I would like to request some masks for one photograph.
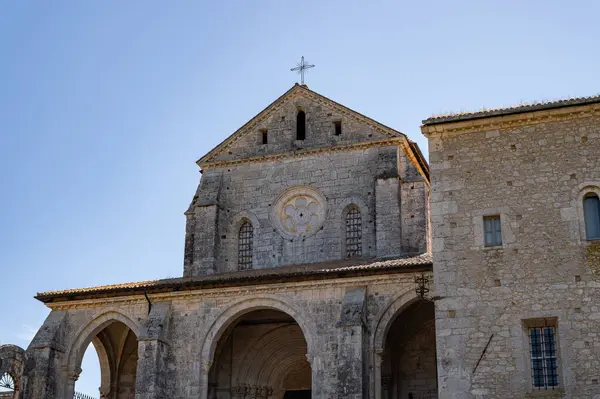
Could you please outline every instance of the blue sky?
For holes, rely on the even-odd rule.
[[[305,78],[309,88],[409,135],[426,153],[427,145],[418,128],[421,120],[437,113],[514,105],[522,102],[598,94],[600,63],[600,2],[591,1],[380,1],[376,2],[332,1],[293,1],[164,2],[145,0],[91,2],[57,1],[0,2],[0,176],[0,265],[3,277],[0,299],[5,311],[0,323],[0,342],[26,346],[49,310],[31,297],[39,291],[179,276],[182,272],[185,210],[200,178],[195,161],[293,85],[298,76],[289,71],[302,56],[317,66]],[[86,356],[78,389],[97,396],[99,374],[93,354]]]

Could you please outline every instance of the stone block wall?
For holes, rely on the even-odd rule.
[[[535,395],[575,398],[600,398],[600,275],[600,243],[585,240],[582,235],[581,192],[600,185],[600,119],[590,106],[566,108],[471,121],[424,126],[423,130],[429,139],[431,179],[431,203],[435,288],[440,299],[436,302],[437,356],[440,398],[523,398]],[[527,328],[539,323],[556,326],[560,385],[553,391],[540,392],[533,387]],[[501,217],[502,246],[484,247],[483,218],[487,214]]]
[[[148,399],[165,397],[180,399],[193,397],[206,399],[209,391],[209,371],[217,364],[214,355],[220,338],[244,315],[254,310],[271,309],[286,313],[297,322],[306,341],[306,356],[311,368],[311,387],[314,398],[352,398],[375,397],[376,378],[374,358],[377,336],[385,341],[386,332],[399,310],[415,299],[413,273],[293,283],[185,291],[149,295],[153,305],[149,314],[147,300],[141,295],[94,300],[72,301],[52,305],[54,309],[27,352],[38,368],[43,355],[35,351],[42,347],[44,333],[55,337],[45,351],[56,358],[52,368],[41,368],[29,377],[30,397],[67,398],[74,388],[77,375],[81,372],[77,353],[82,354],[91,338],[113,322],[120,322],[131,328],[138,338],[137,397]],[[261,337],[260,324],[242,326],[234,342],[240,352],[244,346],[244,330],[256,332],[247,336],[250,341]],[[235,359],[234,364],[253,361],[254,356]],[[297,331],[289,331],[290,342],[297,342]],[[306,383],[299,381],[298,386],[304,388]],[[278,340],[285,344],[285,335]],[[289,374],[291,379],[302,377]],[[246,370],[256,371],[244,364]],[[409,356],[419,356],[411,351]]]
[[[374,146],[368,148],[301,156],[284,159],[212,168],[204,172],[197,199],[208,197],[215,198],[216,206],[209,202],[197,203],[188,214],[187,245],[184,270],[185,276],[237,270],[238,260],[238,233],[243,220],[251,221],[254,230],[253,251],[253,268],[264,268],[341,259],[345,258],[345,213],[349,206],[355,206],[361,211],[362,227],[362,256],[389,256],[426,251],[426,219],[427,187],[424,181],[400,183],[398,172],[398,162],[410,163],[397,146]],[[316,233],[296,238],[282,236],[274,224],[272,213],[278,198],[287,190],[296,187],[308,187],[317,191],[324,197],[326,210],[323,224]],[[219,184],[206,185],[208,193],[203,193],[205,179]],[[403,210],[401,201],[406,202],[406,214]],[[401,235],[402,225],[406,235]]]

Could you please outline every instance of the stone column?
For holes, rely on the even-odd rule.
[[[38,331],[29,346],[26,352],[28,361],[25,372],[27,376],[26,384],[24,388],[23,398],[30,399],[61,399],[65,397],[63,394],[65,388],[68,386],[66,370],[60,369],[63,363],[66,350],[64,346],[64,334],[62,334],[66,326],[66,311],[52,311],[46,319],[43,325]]]
[[[375,191],[376,219],[376,237],[377,257],[399,256],[402,252],[401,239],[402,232],[401,215],[401,207],[399,191],[399,182],[398,177],[377,178]]]
[[[200,386],[200,399],[208,399],[209,387],[209,374],[213,364],[213,360],[204,360],[201,365]]]
[[[365,342],[364,313],[366,288],[362,287],[347,290],[344,296],[340,318],[337,324],[338,332],[337,380],[337,397],[359,399],[363,398],[365,384],[364,377],[364,354]]]
[[[31,345],[27,352],[30,364],[34,367],[28,370],[25,388],[22,397],[26,399],[61,399],[67,397],[64,392],[69,387],[68,374],[67,370],[61,370],[60,364],[60,360],[62,353],[51,347],[39,348],[31,348]],[[72,380],[71,388],[74,386],[75,380]],[[72,399],[72,392],[69,399]]]
[[[63,374],[66,375],[66,384],[64,388],[64,394],[63,399],[69,399],[73,398],[75,390],[75,384],[79,377],[82,371],[81,367],[73,366],[68,366],[63,369]]]
[[[383,399],[382,392],[382,373],[383,353],[383,349],[377,349],[373,352],[374,380],[374,389],[375,395],[374,399]]]
[[[138,362],[136,372],[136,399],[149,399],[169,397],[171,394],[168,390],[167,382],[170,378],[168,366],[168,357],[170,346],[168,339],[171,302],[158,302],[152,304],[147,323],[147,331],[146,336],[138,337]]]
[[[138,344],[138,361],[136,373],[136,399],[148,399],[161,398],[165,397],[166,392],[167,370],[167,356],[169,345],[157,339],[148,339],[144,340],[140,340]]]

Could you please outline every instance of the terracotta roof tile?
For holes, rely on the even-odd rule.
[[[541,102],[524,105],[471,112],[451,114],[431,117],[422,121],[422,125],[431,125],[475,119],[529,112],[564,107],[600,103],[600,95],[595,96],[572,98],[546,102]]]
[[[38,293],[35,297],[43,302],[50,302],[55,299],[72,299],[93,296],[115,296],[137,291],[167,291],[183,289],[194,289],[221,284],[228,284],[261,283],[274,279],[278,280],[304,276],[311,277],[334,277],[341,274],[360,274],[364,272],[409,269],[417,267],[432,267],[432,255],[427,253],[422,255],[389,259],[361,258],[310,264],[297,265],[280,267],[221,273],[197,277],[185,277],[164,279],[82,288],[53,291]]]

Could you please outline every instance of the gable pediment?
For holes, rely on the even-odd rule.
[[[408,143],[405,135],[323,96],[299,84],[295,85],[197,162],[202,167],[217,164],[240,161],[291,153],[321,149],[347,147],[373,142],[397,141]],[[305,140],[297,140],[297,115],[300,110],[306,114]]]

